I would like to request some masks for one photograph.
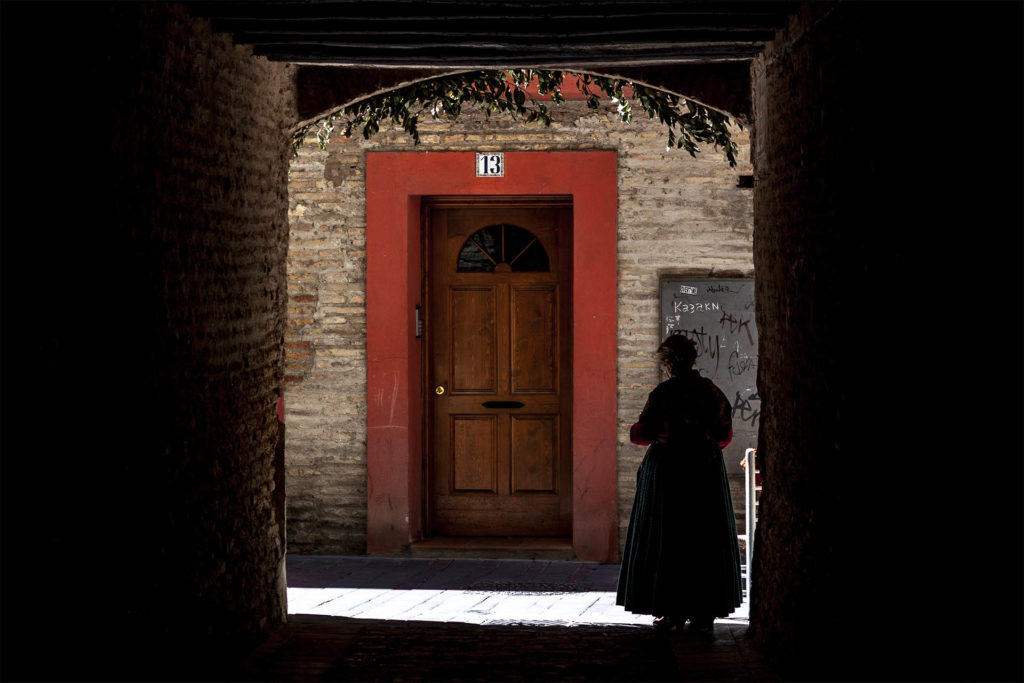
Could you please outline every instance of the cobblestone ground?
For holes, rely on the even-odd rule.
[[[256,681],[722,681],[777,680],[744,642],[745,628],[719,625],[712,636],[685,632],[664,635],[647,626],[590,626],[480,625],[455,623],[384,621],[297,615],[255,654],[240,678]]]
[[[650,624],[650,617],[625,613],[620,607],[598,608],[601,600],[613,606],[618,566],[579,562],[504,560],[423,560],[395,558],[288,556],[289,621],[255,652],[238,676],[240,680],[267,681],[777,681],[746,640],[746,618],[719,620],[710,635],[684,631],[658,632]]]

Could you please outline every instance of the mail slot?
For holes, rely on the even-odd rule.
[[[482,406],[486,408],[520,408],[524,406],[524,403],[517,401],[487,401],[482,403]]]

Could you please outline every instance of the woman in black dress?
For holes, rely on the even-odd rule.
[[[710,631],[715,617],[729,616],[742,602],[739,551],[730,492],[721,449],[732,440],[731,406],[719,388],[692,368],[697,355],[695,342],[680,335],[671,335],[656,351],[670,377],[651,392],[638,422],[631,427],[631,442],[650,446],[638,472],[637,486],[622,560],[616,602],[630,612],[654,615],[656,627],[681,627],[688,619],[695,630]]]

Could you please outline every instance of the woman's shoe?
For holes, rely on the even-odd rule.
[[[681,628],[687,619],[670,616],[663,616],[661,617],[655,617],[653,624],[655,629],[661,631],[670,631],[674,629]]]

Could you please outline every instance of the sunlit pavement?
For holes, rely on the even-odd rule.
[[[726,619],[718,619],[711,634],[682,631],[662,632],[653,628],[650,616],[634,615],[613,604],[619,565],[539,560],[501,560],[288,556],[289,618],[249,659],[237,675],[240,680],[269,681],[779,681],[748,642],[745,606]]]
[[[288,558],[288,613],[368,619],[449,622],[489,625],[526,624],[574,626],[579,625],[652,625],[652,616],[632,614],[614,604],[618,565],[536,560],[459,560],[305,556]],[[747,603],[720,623],[747,624]]]

